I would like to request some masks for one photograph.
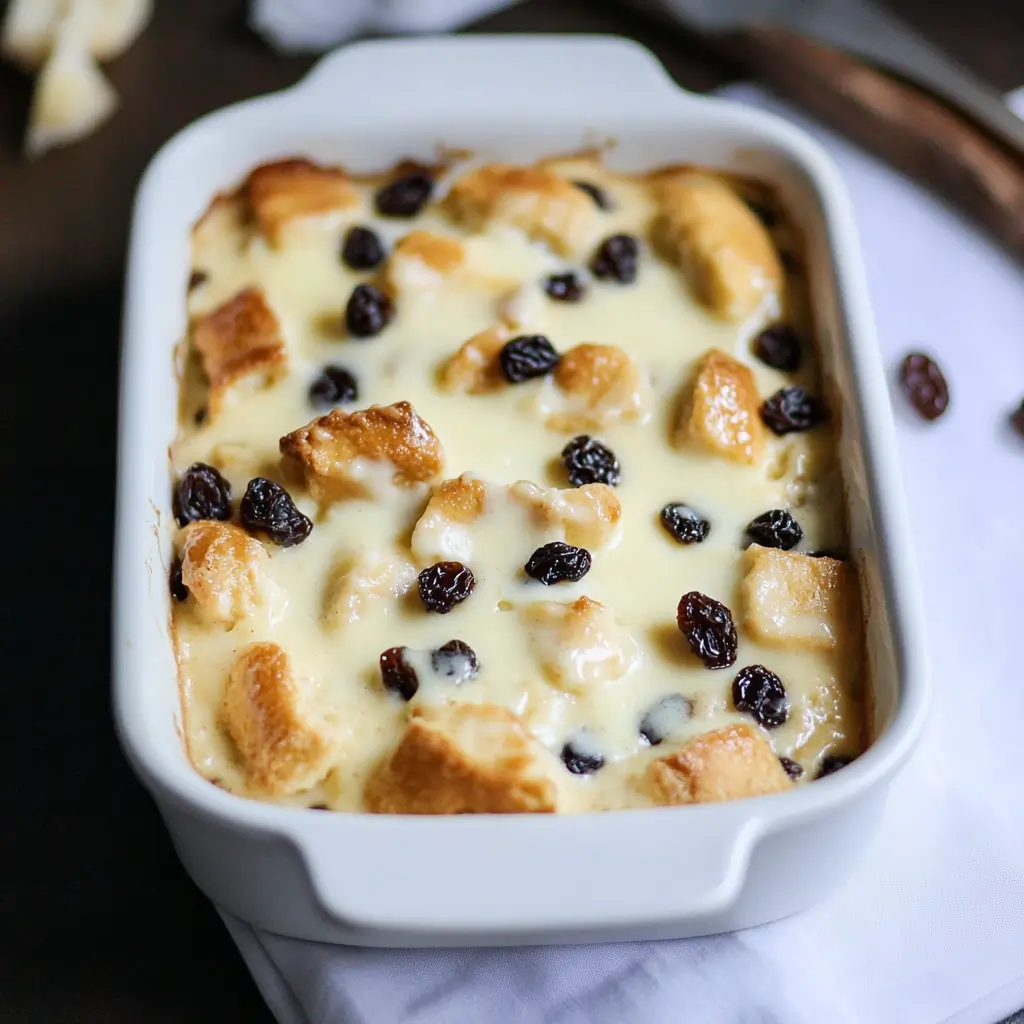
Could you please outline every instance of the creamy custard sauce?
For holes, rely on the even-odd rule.
[[[352,182],[357,201],[349,207],[289,221],[273,241],[254,225],[242,198],[219,199],[193,232],[193,268],[204,277],[188,294],[193,323],[252,285],[261,288],[281,327],[287,370],[267,387],[236,388],[196,423],[210,396],[196,353],[183,353],[182,427],[170,453],[176,479],[194,462],[212,463],[230,481],[236,508],[249,480],[262,475],[282,483],[315,526],[305,542],[285,549],[265,540],[264,598],[232,624],[210,622],[191,598],[174,606],[174,620],[189,752],[198,771],[231,791],[293,804],[364,810],[364,786],[417,711],[444,702],[495,703],[513,711],[542,746],[539,762],[557,789],[557,810],[568,812],[650,805],[646,768],[698,735],[736,722],[753,725],[777,754],[796,760],[810,780],[828,755],[856,756],[864,744],[864,683],[848,645],[815,649],[758,642],[743,625],[741,584],[747,523],[769,509],[790,509],[804,531],[797,551],[845,550],[841,486],[829,425],[780,437],[765,430],[764,450],[752,465],[671,441],[697,362],[710,349],[722,350],[750,368],[762,399],[793,383],[820,395],[819,373],[809,344],[798,373],[781,373],[755,358],[751,346],[759,331],[782,317],[809,331],[799,275],[789,277],[783,309],[772,295],[740,320],[724,319],[699,302],[683,273],[651,248],[649,228],[659,209],[649,178],[611,175],[589,158],[548,165],[569,180],[582,179],[606,190],[612,208],[597,211],[592,239],[568,257],[497,216],[468,228],[450,219],[438,201],[450,172],[415,219],[384,218],[374,210],[375,182]],[[329,410],[311,405],[309,386],[325,364],[345,366],[358,380],[359,396],[345,411],[408,401],[444,446],[444,470],[436,480],[404,487],[391,483],[392,466],[370,462],[363,466],[371,495],[320,504],[282,468],[278,440]],[[584,342],[620,347],[650,381],[639,414],[590,429],[554,430],[546,420],[566,404],[551,375],[474,394],[441,386],[445,364],[469,338],[497,325],[511,337],[541,333],[563,354]],[[287,653],[305,705],[336,743],[327,775],[309,789],[283,794],[258,793],[220,717],[226,681],[237,656],[254,641],[272,641]],[[579,581],[545,586],[524,576],[523,566],[541,543],[566,537],[564,528],[531,517],[527,481],[545,490],[570,487],[559,453],[580,432],[597,437],[614,451],[621,466],[621,517],[605,543],[591,547],[592,569]],[[465,254],[461,270],[444,274],[412,260],[390,272],[396,317],[377,337],[347,338],[343,310],[356,284],[381,281],[381,271],[353,271],[338,257],[343,237],[354,223],[375,229],[391,253],[397,240],[416,229],[460,240]],[[732,609],[740,639],[735,666],[710,671],[692,654],[675,621],[680,596],[692,590],[711,596]],[[782,679],[790,705],[787,722],[769,731],[733,708],[732,683],[740,667],[764,664]],[[436,484],[466,472],[485,484],[485,513],[470,525],[441,521],[412,533]],[[459,559],[476,574],[474,593],[446,615],[423,610],[415,574],[440,558]],[[597,243],[622,231],[641,240],[637,281],[598,280],[586,270]],[[659,522],[659,511],[670,501],[689,504],[712,524],[703,543],[680,545]],[[382,687],[380,653],[403,646],[421,684],[409,703]],[[430,652],[456,637],[475,651],[480,671],[470,680],[457,657],[446,673],[433,670]],[[567,626],[565,604],[585,596],[605,608],[583,640]],[[572,270],[585,285],[580,302],[556,302],[542,290],[546,276]],[[604,760],[600,770],[574,775],[561,761],[564,745]],[[665,739],[654,747],[644,735],[644,724]]]

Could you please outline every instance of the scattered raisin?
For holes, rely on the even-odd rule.
[[[596,278],[603,279],[613,279],[624,284],[632,283],[636,279],[639,250],[637,239],[630,234],[616,234],[605,239],[598,248],[589,267]]]
[[[764,401],[761,407],[761,418],[773,433],[780,436],[795,432],[806,431],[818,425],[824,418],[823,410],[819,402],[803,388],[798,386],[792,386],[781,389]]]
[[[322,811],[330,811],[331,809],[328,804],[320,803],[309,805],[309,810]]]
[[[171,566],[169,577],[169,584],[172,597],[179,602],[183,602],[187,600],[189,595],[189,591],[187,587],[183,582],[182,573],[182,566],[180,558],[175,558]]]
[[[372,285],[360,284],[353,291],[346,306],[345,315],[345,324],[350,335],[361,338],[367,338],[379,334],[390,322],[394,316],[394,305],[389,297]]]
[[[934,360],[921,353],[911,353],[902,361],[900,373],[900,385],[906,397],[917,412],[926,420],[935,420],[946,411],[949,401],[948,385],[942,371]]]
[[[765,204],[752,199],[745,199],[746,204],[749,208],[763,225],[770,230],[776,226],[778,222],[778,217],[774,210]]]
[[[417,674],[413,666],[409,664],[405,657],[405,647],[393,647],[384,651],[380,656],[379,663],[382,682],[386,690],[396,694],[406,701],[412,700],[420,686]]]
[[[567,302],[577,302],[581,300],[584,294],[584,289],[583,285],[575,274],[571,272],[551,275],[544,280],[544,290],[552,300]]]
[[[731,612],[724,604],[697,591],[691,591],[681,597],[677,610],[677,624],[686,639],[691,650],[708,669],[725,668],[735,664],[738,640]]]
[[[768,729],[776,728],[787,721],[790,709],[784,686],[778,676],[762,665],[756,664],[742,668],[735,678],[732,687],[733,704],[737,711],[750,713],[759,724]]]
[[[797,545],[803,537],[803,531],[789,511],[781,509],[774,509],[761,514],[751,521],[746,528],[746,532],[752,541],[765,547],[776,548],[788,551]]]
[[[552,585],[563,581],[576,582],[583,578],[590,570],[592,561],[589,551],[560,541],[555,541],[544,545],[534,551],[524,568],[527,575],[545,585]]]
[[[441,561],[423,570],[418,577],[418,586],[421,602],[427,610],[443,614],[450,612],[454,607],[470,596],[476,584],[475,577],[469,568],[457,561]]]
[[[358,384],[353,374],[345,368],[337,365],[326,365],[309,387],[309,400],[314,406],[333,407],[355,401],[359,397]]]
[[[1010,422],[1013,427],[1020,436],[1024,438],[1024,399],[1016,410],[1010,414]]]
[[[194,422],[197,426],[201,425],[206,421],[208,413],[206,406],[200,406],[196,411],[194,415]]]
[[[790,325],[779,323],[768,327],[757,336],[754,343],[754,353],[758,359],[770,367],[783,372],[793,372],[799,368],[802,356],[802,347],[799,337]]]
[[[607,210],[611,208],[606,193],[599,187],[589,182],[577,180],[572,182],[573,185],[590,196],[597,207],[602,210]]]
[[[395,180],[378,191],[375,198],[376,209],[380,214],[393,217],[410,218],[416,216],[430,198],[434,187],[434,182],[431,176],[422,172],[414,172]]]
[[[386,254],[384,246],[378,235],[371,229],[360,226],[353,226],[347,233],[344,241],[341,255],[344,263],[353,270],[368,270],[376,268],[384,259]]]
[[[582,750],[569,740],[563,747],[561,753],[561,758],[567,769],[572,773],[577,775],[588,774],[598,771],[605,763],[603,755],[595,751]]]
[[[827,755],[820,762],[815,778],[820,779],[829,775],[849,765],[854,759],[845,755]]]
[[[692,701],[681,694],[676,693],[663,696],[648,710],[640,722],[639,734],[648,744],[655,746],[661,743],[682,723],[691,717],[693,708]]]
[[[560,357],[547,337],[540,335],[523,335],[515,338],[506,343],[500,352],[499,361],[504,377],[511,383],[519,383],[529,379],[543,376],[553,371],[558,364]]]
[[[209,276],[205,271],[199,270],[193,270],[190,275],[188,283],[188,291],[191,291],[199,287],[207,281]]]
[[[603,483],[613,487],[619,485],[621,478],[620,464],[614,453],[601,442],[588,435],[579,435],[565,445],[561,454],[562,460],[572,485],[578,487],[593,483]]]
[[[453,639],[431,652],[431,664],[435,673],[445,678],[460,683],[476,677],[479,672],[479,660],[473,649],[461,640]]]
[[[804,770],[802,766],[796,761],[790,758],[783,756],[779,756],[778,760],[789,778],[794,781],[802,777]]]
[[[180,527],[198,520],[213,520],[226,521],[231,518],[231,488],[228,482],[216,468],[204,463],[198,462],[191,465],[180,478],[174,496],[174,513]]]
[[[297,508],[288,492],[278,484],[264,477],[258,477],[250,480],[240,505],[240,516],[242,525],[252,532],[265,533],[272,542],[282,547],[291,547],[303,542],[313,530],[313,522]]]
[[[784,270],[788,275],[795,276],[802,276],[804,273],[804,265],[800,258],[790,251],[784,250],[780,250],[780,259]]]
[[[671,536],[680,543],[688,545],[702,542],[708,536],[710,529],[709,521],[701,517],[695,510],[683,503],[669,503],[661,510],[660,517],[662,524]]]

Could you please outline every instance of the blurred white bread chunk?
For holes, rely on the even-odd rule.
[[[69,4],[69,0],[11,0],[6,12],[0,36],[0,49],[4,57],[28,70],[34,70],[41,66],[51,51],[56,31]]]

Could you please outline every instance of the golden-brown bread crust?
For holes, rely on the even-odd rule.
[[[279,240],[283,229],[289,222],[302,218],[316,216],[351,208],[358,204],[358,197],[346,174],[340,169],[320,166],[305,159],[286,159],[259,166],[250,173],[242,189],[264,234],[274,243]]]
[[[534,239],[543,242],[562,255],[572,255],[589,245],[594,236],[597,220],[596,207],[588,195],[555,173],[543,169],[491,163],[466,173],[455,182],[443,203],[443,208],[453,220],[470,230],[479,230],[491,221],[515,227]]]
[[[697,736],[680,749],[653,762],[648,769],[648,777],[656,802],[667,805],[716,802],[768,794],[789,789],[793,784],[765,739],[747,723],[739,723]]]
[[[241,652],[230,670],[221,705],[221,720],[244,761],[248,785],[257,791],[276,796],[292,794],[309,788],[323,779],[337,755],[336,744],[303,713],[301,695],[286,654],[276,643],[253,643]]]
[[[854,569],[845,562],[828,557],[815,557],[751,544],[740,559],[743,575],[741,590],[743,609],[742,624],[747,633],[760,642],[777,646],[816,650],[830,650],[841,644],[859,645],[860,639],[857,577]]]
[[[226,624],[232,624],[252,614],[268,598],[271,587],[264,574],[269,559],[261,543],[241,528],[229,523],[211,520],[201,520],[188,524],[181,532],[179,538],[182,580],[190,592],[203,617]]]
[[[611,486],[598,483],[568,488],[543,488],[529,481],[518,481],[509,488],[510,496],[531,511],[534,525],[543,530],[560,530],[563,541],[592,551],[607,547],[619,537],[622,505]]]
[[[759,219],[727,183],[709,174],[691,171],[676,171],[656,180],[656,189],[661,211],[654,225],[655,243],[670,261],[681,268],[702,302],[717,316],[733,321],[742,320],[767,302],[773,302],[776,313],[782,306],[783,271],[771,238]]]
[[[393,468],[392,482],[402,487],[432,480],[440,474],[443,466],[443,449],[433,431],[407,401],[387,406],[374,405],[362,411],[348,412],[336,409],[280,439],[279,445],[285,466],[303,480],[312,497],[321,502],[372,496],[372,489],[366,480],[360,478],[355,465],[356,460],[391,464]]]
[[[641,654],[638,645],[604,605],[584,595],[572,602],[542,601],[526,606],[522,613],[531,649],[548,681],[565,690],[581,693],[597,685],[622,678],[639,665]]]
[[[324,605],[324,624],[330,629],[353,623],[375,612],[388,613],[391,603],[412,588],[416,580],[416,569],[407,558],[394,551],[364,551],[343,559],[333,572],[326,589]]]
[[[396,294],[409,287],[422,287],[439,283],[442,279],[455,273],[464,265],[465,251],[461,242],[455,238],[423,230],[415,230],[398,240],[385,265],[385,281],[389,291]]]
[[[271,383],[284,373],[286,366],[286,351],[279,324],[261,289],[250,286],[210,313],[196,319],[193,325],[193,343],[200,356],[210,387],[210,414],[215,415],[228,398],[231,389],[244,380],[258,385]]]
[[[683,406],[673,437],[673,443],[678,447],[695,445],[729,460],[751,464],[759,460],[764,444],[764,426],[760,418],[760,399],[754,374],[749,367],[718,349],[711,349],[698,362],[690,394]]]
[[[451,559],[462,561],[470,557],[471,541],[462,528],[471,526],[487,509],[489,487],[484,481],[475,478],[468,472],[459,477],[445,480],[436,486],[422,514],[415,525],[411,539],[411,550],[420,561],[428,564],[438,560]]]
[[[512,337],[512,331],[499,323],[471,337],[450,357],[441,370],[441,385],[447,389],[472,394],[481,394],[495,391],[507,385],[500,366],[499,356],[503,347]]]
[[[567,432],[576,432],[606,427],[618,422],[643,418],[651,404],[653,393],[646,375],[629,355],[617,346],[586,343],[574,347],[563,355],[555,371],[554,380],[566,401],[548,414],[546,423],[552,429]]]
[[[557,790],[554,783],[544,770],[542,758],[545,751],[532,739],[518,718],[505,708],[483,704],[446,704],[413,718],[393,751],[388,755],[368,781],[364,796],[367,809],[376,813],[411,814],[508,813],[556,811]]]

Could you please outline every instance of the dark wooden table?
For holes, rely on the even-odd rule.
[[[4,647],[9,655],[0,689],[5,714],[0,945],[0,1021],[72,1023],[245,1021],[257,1024],[271,1019],[214,912],[181,871],[150,800],[130,775],[115,742],[109,714],[108,624],[119,320],[125,237],[133,188],[147,160],[169,135],[207,110],[295,82],[312,60],[278,56],[245,30],[243,3],[231,0],[164,0],[144,37],[108,70],[124,105],[93,138],[31,164],[18,153],[30,91],[28,81],[6,65],[0,69],[0,404],[3,418]],[[696,40],[675,39],[605,0],[531,0],[476,25],[478,31],[603,32],[632,36],[655,51],[683,86],[708,89],[736,75]],[[998,88],[1012,88],[1024,72],[1024,6],[1017,0],[938,4],[931,0],[893,0],[889,5]]]

